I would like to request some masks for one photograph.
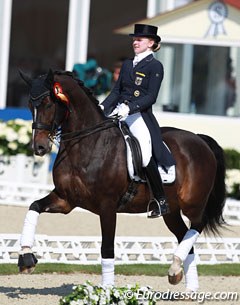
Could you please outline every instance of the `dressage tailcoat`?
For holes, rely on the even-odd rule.
[[[125,60],[122,66],[119,77],[114,87],[109,95],[102,104],[104,107],[104,112],[108,116],[119,103],[127,103],[130,110],[129,114],[140,112],[150,132],[152,141],[153,157],[159,165],[169,166],[174,164],[174,160],[163,143],[160,128],[156,119],[152,111],[152,106],[156,101],[164,73],[162,63],[155,59],[152,54],[142,59],[134,68],[132,59]]]

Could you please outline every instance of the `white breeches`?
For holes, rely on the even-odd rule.
[[[142,154],[142,166],[145,167],[147,166],[151,158],[152,154],[152,146],[150,133],[141,115],[141,113],[136,113],[131,115],[130,115],[124,120],[127,124],[128,125],[130,130],[134,136],[138,139],[141,148]]]

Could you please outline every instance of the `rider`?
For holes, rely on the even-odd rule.
[[[154,58],[153,53],[159,50],[161,38],[157,34],[157,27],[151,25],[139,24],[135,24],[134,34],[128,34],[134,38],[132,44],[135,55],[134,59],[126,59],[123,63],[118,80],[108,97],[104,100],[102,104],[105,114],[109,116],[117,114],[126,122],[133,135],[138,139],[142,153],[142,165],[145,169],[146,175],[151,187],[154,198],[157,203],[150,216],[152,218],[161,216],[169,212],[168,204],[164,192],[160,175],[158,169],[158,165],[162,165],[166,167],[173,165],[174,161],[162,142],[161,133],[158,123],[152,112],[152,106],[156,101],[163,77],[163,67],[160,61]]]

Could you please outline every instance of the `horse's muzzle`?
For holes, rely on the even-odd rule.
[[[43,156],[48,153],[50,152],[51,148],[49,147],[45,147],[41,145],[37,145],[35,146],[34,147],[34,153],[39,156]]]
[[[35,154],[39,156],[43,156],[51,151],[52,145],[51,141],[45,133],[44,134],[40,132],[36,132],[35,136],[34,137],[33,146],[34,154]]]

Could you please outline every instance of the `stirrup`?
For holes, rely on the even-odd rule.
[[[147,218],[154,219],[152,218],[157,218],[161,216],[162,216],[160,205],[160,204],[156,198],[151,198],[149,202],[147,208]],[[156,205],[158,206],[154,208],[154,209],[150,211],[151,206],[153,203],[155,207]],[[152,215],[153,211],[157,212],[156,213],[155,215]]]

